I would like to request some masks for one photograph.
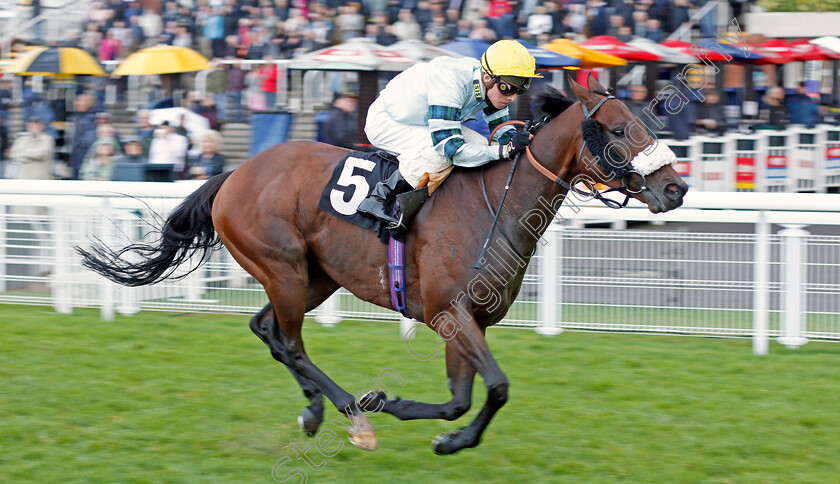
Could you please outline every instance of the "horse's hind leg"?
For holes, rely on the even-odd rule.
[[[250,325],[251,330],[268,346],[274,358],[284,364],[301,387],[305,396],[310,402],[310,406],[304,407],[298,421],[302,431],[308,435],[314,435],[323,419],[324,407],[322,393],[312,381],[302,376],[294,370],[288,357],[284,351],[286,345],[282,333],[270,333],[270,326],[278,323],[271,304],[267,304],[259,313],[252,318]],[[282,339],[274,345],[269,341],[276,334]]]
[[[471,403],[472,390],[475,373],[474,368],[455,351],[453,346],[447,345],[446,351],[447,378],[452,397],[450,401],[440,404],[427,403],[397,398],[393,400],[385,400],[386,394],[382,391],[372,391],[362,397],[359,402],[362,408],[368,411],[381,411],[392,415],[402,420],[427,419],[444,419],[449,421],[456,420],[469,410]]]
[[[273,355],[284,355],[282,361],[302,377],[311,381],[339,410],[351,420],[352,425],[349,429],[351,442],[364,450],[374,450],[376,446],[375,434],[368,418],[358,407],[354,397],[339,386],[311,362],[304,349],[301,333],[310,285],[305,246],[302,236],[292,228],[287,230],[275,225],[272,232],[278,236],[271,244],[262,260],[260,281],[263,285],[276,315],[264,328],[265,341]]]

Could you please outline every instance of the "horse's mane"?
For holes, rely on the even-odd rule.
[[[545,84],[542,92],[537,92],[533,112],[533,119],[539,119],[546,115],[553,119],[564,111],[576,102],[565,95],[560,91],[547,84]]]

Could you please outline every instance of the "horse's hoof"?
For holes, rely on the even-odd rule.
[[[349,436],[349,439],[352,444],[359,448],[363,450],[370,451],[374,451],[377,446],[377,440],[374,431],[363,431],[353,434],[352,432]]]
[[[366,412],[380,412],[384,407],[384,402],[386,401],[387,395],[384,391],[377,391],[371,390],[363,395],[358,401],[359,410]]]
[[[444,434],[441,434],[435,437],[432,442],[432,450],[439,455],[449,455],[465,448],[475,447],[479,442],[467,442],[467,438],[462,430],[460,430]]]
[[[304,407],[301,414],[298,418],[298,423],[302,432],[311,437],[316,433],[320,424],[320,421],[315,415],[308,407]]]

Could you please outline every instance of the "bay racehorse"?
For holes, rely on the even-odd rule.
[[[427,403],[402,399],[388,400],[385,392],[371,392],[358,401],[311,362],[304,349],[301,330],[305,312],[315,309],[341,286],[359,298],[385,308],[392,308],[387,279],[387,250],[374,233],[350,224],[318,209],[319,198],[339,159],[348,151],[316,142],[292,141],[270,148],[246,161],[235,170],[210,179],[181,203],[164,222],[158,242],[142,243],[115,250],[98,243],[88,250],[77,248],[86,266],[119,283],[134,286],[151,284],[172,276],[174,269],[197,253],[205,255],[223,243],[238,263],[264,286],[270,303],[252,319],[250,326],[269,348],[273,357],[288,367],[310,402],[298,419],[304,432],[314,434],[323,419],[323,394],[351,421],[350,440],[360,448],[374,450],[377,440],[365,411],[375,408],[403,419],[457,419],[469,409],[475,373],[480,373],[487,390],[486,402],[472,422],[460,430],[435,438],[432,448],[441,455],[477,445],[484,430],[508,397],[508,382],[485,342],[485,330],[502,319],[518,294],[528,262],[547,224],[533,220],[551,221],[572,181],[584,175],[642,201],[654,214],[680,207],[687,187],[670,164],[664,163],[642,179],[642,188],[630,190],[625,179],[632,159],[654,142],[625,106],[590,77],[586,88],[570,80],[577,101],[569,100],[555,91],[544,94],[539,105],[551,120],[534,134],[528,155],[533,163],[522,163],[514,176],[496,229],[494,259],[476,270],[473,265],[494,215],[490,206],[499,202],[512,162],[501,160],[482,169],[456,169],[419,211],[405,234],[407,313],[446,339],[445,356],[451,400],[444,403]],[[132,252],[144,259],[134,264],[121,257]]]

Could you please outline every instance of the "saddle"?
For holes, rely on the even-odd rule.
[[[381,150],[374,152],[351,151],[338,162],[329,181],[324,188],[318,205],[319,209],[357,226],[376,232],[380,240],[386,244],[391,237],[404,241],[404,228],[389,229],[381,221],[361,215],[356,210],[361,201],[368,196],[377,183],[389,178],[398,168],[398,159],[389,153]],[[414,217],[429,196],[429,189],[428,185],[421,188],[397,193],[394,205],[397,219],[401,218],[403,227]]]

